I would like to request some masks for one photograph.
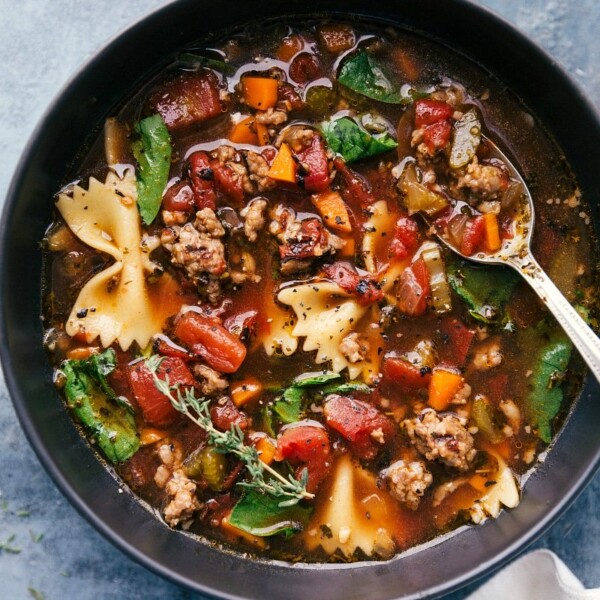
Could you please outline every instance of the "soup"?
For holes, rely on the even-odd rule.
[[[538,217],[533,252],[588,320],[595,319],[595,286],[589,220],[567,166],[542,129],[510,93],[484,71],[447,50],[417,36],[366,23],[312,22],[258,27],[183,53],[107,120],[103,132],[79,166],[76,181],[57,193],[55,218],[45,237],[44,337],[66,404],[84,433],[136,494],[158,510],[167,524],[246,551],[288,560],[337,561],[386,558],[468,522],[479,523],[519,503],[520,483],[552,439],[577,392],[582,370],[568,339],[514,272],[502,268],[473,266],[451,254],[435,235],[445,237],[466,256],[496,252],[528,226],[521,207],[524,190],[488,139],[516,158],[533,192]]]

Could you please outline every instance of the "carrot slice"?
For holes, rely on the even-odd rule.
[[[271,441],[268,437],[261,437],[256,444],[256,450],[260,453],[259,457],[262,462],[268,465],[273,462],[276,452],[276,447]]]
[[[241,82],[243,99],[244,103],[249,106],[261,110],[266,110],[275,106],[278,98],[278,84],[277,80],[265,77],[254,77],[248,76],[242,78]]]
[[[258,145],[258,140],[257,131],[254,117],[247,117],[234,126],[229,136],[230,141],[236,143],[245,144]]]
[[[234,403],[237,407],[240,407],[259,397],[263,390],[263,386],[255,377],[248,377],[248,378],[238,382],[231,388],[231,396]]]
[[[348,210],[339,192],[327,191],[311,195],[311,200],[313,204],[317,209],[326,225],[331,229],[345,233],[350,233],[352,229]]]
[[[268,145],[270,143],[270,139],[267,127],[265,125],[255,121],[255,126],[257,137],[257,144],[260,146]]]
[[[495,213],[487,213],[483,215],[485,236],[484,239],[485,249],[490,252],[495,252],[501,248],[501,239],[499,233],[498,219]]]
[[[442,411],[447,409],[452,399],[464,384],[463,378],[460,374],[444,369],[435,369],[432,374],[429,386],[429,398],[428,402],[431,407],[438,411]]]
[[[280,181],[292,183],[296,183],[296,172],[297,166],[290,149],[286,143],[282,143],[278,153],[274,159],[267,174],[268,177]]]

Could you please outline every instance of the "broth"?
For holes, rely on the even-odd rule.
[[[87,434],[134,492],[160,510],[167,524],[249,551],[289,560],[324,561],[384,559],[469,521],[478,523],[518,503],[520,476],[532,469],[577,394],[583,369],[569,342],[526,285],[500,267],[479,268],[460,261],[438,242],[417,213],[424,210],[467,254],[490,251],[519,228],[512,206],[521,190],[481,136],[481,131],[512,157],[531,188],[537,215],[533,252],[564,293],[593,321],[596,312],[594,250],[583,202],[561,154],[534,118],[502,84],[472,62],[419,36],[363,22],[313,22],[266,26],[188,50],[119,109],[79,167],[80,181],[59,194],[55,218],[46,235],[44,313],[47,347],[68,406]],[[459,152],[460,143],[472,149],[467,160]]]

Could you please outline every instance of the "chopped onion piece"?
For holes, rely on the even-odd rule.
[[[423,212],[429,216],[432,216],[448,206],[449,202],[443,195],[434,192],[430,190],[425,186],[418,182],[415,164],[411,163],[406,165],[400,180],[400,188],[405,194],[405,205],[408,211],[409,215],[419,212]]]
[[[452,309],[452,305],[449,284],[446,276],[444,264],[441,254],[439,245],[433,242],[425,242],[421,248],[421,255],[427,267],[430,278],[430,284],[433,306],[436,313],[441,314],[448,312]]]
[[[104,129],[104,135],[105,153],[106,161],[109,166],[125,163],[129,161],[128,152],[129,143],[127,137],[127,132],[125,126],[114,117],[106,118]]]

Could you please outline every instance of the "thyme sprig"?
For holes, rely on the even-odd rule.
[[[158,390],[168,398],[175,409],[183,414],[208,434],[208,442],[219,452],[236,455],[245,465],[251,480],[236,483],[240,486],[283,499],[279,503],[280,507],[293,506],[301,500],[314,498],[314,494],[308,492],[306,488],[308,481],[308,471],[304,469],[299,480],[290,475],[286,478],[272,467],[261,461],[259,451],[254,447],[244,443],[244,434],[238,425],[232,425],[229,431],[223,432],[215,428],[210,417],[209,399],[197,398],[193,388],[188,387],[181,389],[179,383],[171,385],[167,376],[162,379],[158,377],[157,373],[163,358],[157,355],[153,355],[145,361],[146,368],[152,373],[154,384]]]

